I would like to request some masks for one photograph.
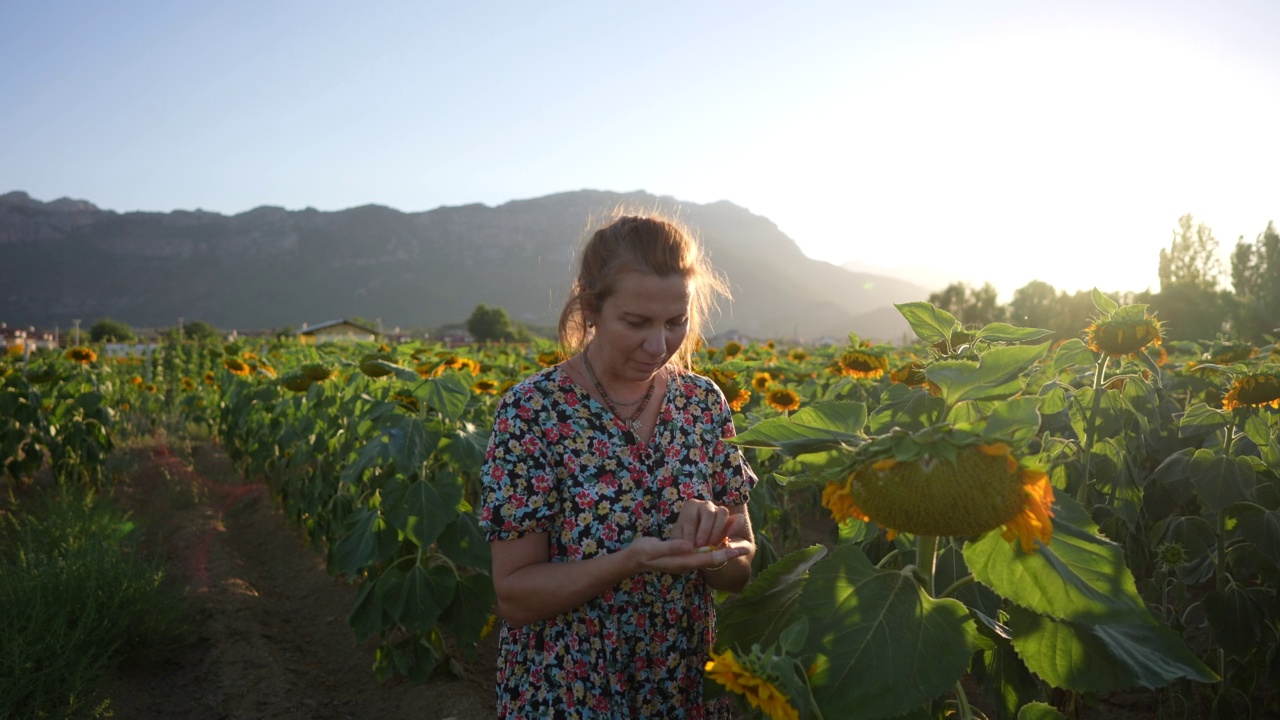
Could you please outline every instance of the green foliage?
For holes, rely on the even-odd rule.
[[[944,290],[930,295],[929,302],[951,313],[965,326],[985,324],[1005,320],[1005,309],[997,303],[997,290],[989,281],[980,288],[972,288],[962,281],[947,286]]]
[[[94,322],[89,329],[89,337],[92,342],[127,342],[135,339],[135,334],[130,326],[123,322],[104,317]]]
[[[182,328],[183,337],[188,340],[201,341],[215,341],[221,339],[221,334],[217,328],[208,322],[201,320],[197,320],[191,322],[185,323]]]
[[[7,628],[0,635],[0,715],[6,718],[64,717],[69,718],[98,717],[106,707],[102,700],[104,683],[114,666],[132,654],[145,653],[176,641],[184,628],[180,594],[167,583],[163,571],[140,558],[135,527],[111,505],[95,495],[72,492],[26,500],[13,515],[0,517],[0,612]]]
[[[466,322],[468,332],[478,341],[502,341],[511,339],[514,333],[511,321],[505,309],[498,307],[491,308],[483,304],[478,304]]]

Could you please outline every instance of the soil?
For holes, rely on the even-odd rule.
[[[263,484],[244,481],[218,446],[208,443],[172,448],[161,438],[152,447],[132,450],[116,493],[147,536],[150,551],[165,559],[171,575],[186,589],[188,626],[182,642],[142,661],[134,660],[118,670],[110,692],[110,710],[121,720],[181,719],[206,720],[349,720],[353,719],[476,720],[494,717],[493,671],[496,653],[492,636],[473,662],[461,659],[464,673],[460,678],[440,673],[423,685],[400,679],[380,684],[373,675],[374,642],[358,643],[346,622],[357,591],[326,573],[322,558],[277,509]]]

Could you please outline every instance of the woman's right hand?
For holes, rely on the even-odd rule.
[[[698,548],[689,540],[678,539],[664,540],[652,537],[641,537],[634,540],[627,548],[627,552],[631,553],[636,564],[638,572],[661,572],[673,574],[682,574],[720,566],[732,559],[746,555],[749,551],[748,543],[731,541],[710,552],[697,552]]]

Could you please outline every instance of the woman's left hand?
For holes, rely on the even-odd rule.
[[[685,501],[672,530],[671,539],[689,541],[696,548],[720,548],[730,536],[740,517],[731,513],[727,507],[714,504],[710,501],[690,498]]]

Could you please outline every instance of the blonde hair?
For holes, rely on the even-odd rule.
[[[677,275],[689,282],[688,334],[672,359],[681,369],[691,369],[692,354],[702,343],[707,314],[716,306],[717,295],[730,299],[727,281],[713,269],[700,244],[691,232],[676,220],[656,212],[630,215],[619,209],[610,222],[592,233],[580,252],[575,279],[560,315],[558,330],[561,344],[568,355],[582,351],[595,332],[586,322],[587,312],[595,313],[616,289],[618,277],[628,271],[648,272],[663,278]]]

